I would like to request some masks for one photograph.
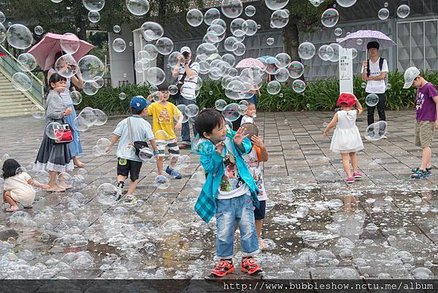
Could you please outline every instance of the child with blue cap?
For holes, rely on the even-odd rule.
[[[117,165],[117,186],[119,191],[117,197],[118,201],[121,197],[121,192],[124,186],[124,182],[129,176],[131,180],[130,180],[126,197],[126,201],[131,201],[135,198],[133,194],[136,189],[142,164],[142,161],[136,152],[134,145],[134,142],[142,141],[144,142],[148,141],[153,149],[156,155],[158,152],[155,142],[154,137],[150,123],[144,119],[147,115],[147,108],[150,103],[142,96],[133,96],[130,102],[130,106],[132,114],[131,116],[120,121],[113,132],[110,145],[106,148],[106,152],[109,152],[114,144],[119,141],[117,149],[117,156],[118,160]]]

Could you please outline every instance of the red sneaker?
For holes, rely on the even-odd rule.
[[[245,257],[247,258],[242,258],[241,269],[241,271],[248,274],[248,275],[252,275],[263,271],[261,266],[257,264],[254,258],[252,257]]]
[[[231,260],[220,260],[218,264],[212,269],[211,274],[212,275],[216,277],[224,277],[225,275],[233,273],[235,270],[235,268]]]

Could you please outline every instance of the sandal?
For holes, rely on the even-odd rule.
[[[5,209],[7,210],[4,211],[9,212],[14,212],[19,210],[19,207],[17,206],[11,206]]]

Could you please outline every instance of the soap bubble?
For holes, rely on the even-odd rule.
[[[274,44],[275,40],[274,38],[270,37],[271,38],[267,38],[266,42],[268,46],[269,45],[270,46]]]
[[[65,54],[60,57],[55,61],[54,68],[57,73],[62,76],[66,78],[70,78],[76,74],[78,70],[78,65],[76,61],[73,56],[69,54]]]
[[[220,11],[216,8],[211,8],[207,10],[204,15],[204,20],[205,24],[210,25],[211,25],[213,20],[221,18],[220,17]]]
[[[92,110],[96,118],[95,122],[94,123],[95,126],[101,126],[105,124],[108,120],[108,115],[107,117],[106,113],[99,109],[94,109]]]
[[[215,108],[219,111],[223,111],[226,106],[227,106],[227,102],[226,101],[222,99],[219,99],[215,101]]]
[[[275,73],[275,80],[279,81],[280,82],[286,82],[289,78],[289,72],[287,68],[282,67],[282,68],[277,69],[277,71]]]
[[[235,45],[236,49],[235,47],[234,53],[236,56],[240,56],[244,55],[246,51],[246,47],[243,43],[239,42],[238,41]]]
[[[334,53],[334,49],[328,45],[323,45],[319,48],[318,52],[318,56],[324,61],[327,61],[331,59],[333,57]]]
[[[288,67],[288,72],[290,77],[294,79],[296,79],[302,76],[304,72],[304,65],[300,62],[296,61],[292,61]]]
[[[335,29],[334,32],[335,36],[339,36],[338,37],[342,35],[343,31],[341,27],[340,29],[339,27]]]
[[[389,10],[387,8],[383,8],[378,11],[378,17],[380,20],[384,20],[388,19],[388,18],[390,14]]]
[[[98,91],[99,89],[96,82],[92,81],[85,81],[83,85],[82,91],[86,94],[86,95],[91,96],[95,95]]]
[[[197,116],[199,112],[199,107],[195,104],[190,104],[186,106],[184,114],[189,118]]]
[[[410,7],[408,5],[404,4],[400,5],[397,9],[397,16],[400,18],[405,18],[409,16],[410,12]]]
[[[122,92],[119,94],[119,99],[121,100],[125,100],[127,97],[126,93]]]
[[[125,51],[126,47],[126,43],[124,39],[120,38],[117,38],[113,40],[113,42],[112,46],[114,51],[119,53]]]
[[[332,8],[329,8],[322,13],[321,19],[321,23],[326,27],[332,27],[336,25],[339,19],[339,14],[337,10]]]
[[[158,55],[158,50],[155,45],[151,44],[146,44],[143,48],[143,50],[139,52],[139,56],[143,59],[147,61],[151,61],[155,59]]]
[[[103,183],[97,188],[96,193],[97,194],[96,198],[98,202],[104,205],[110,205],[115,204],[117,200],[119,195],[117,188],[117,187],[109,183]]]
[[[57,122],[52,122],[48,123],[45,129],[45,134],[51,139],[55,140],[59,138],[63,133],[61,124]]]
[[[144,15],[149,11],[150,7],[149,1],[147,0],[127,0],[126,3],[127,8],[132,14],[136,16],[140,16]]]
[[[164,72],[161,68],[157,67],[151,67],[153,68],[149,68],[146,73],[146,80],[152,85],[159,85],[164,82],[164,81],[166,77]]]
[[[373,107],[377,105],[379,101],[379,96],[377,94],[371,93],[372,94],[368,94],[365,99],[366,105],[370,107]]]
[[[257,24],[254,20],[250,19],[245,21],[242,28],[243,28],[243,31],[245,31],[247,36],[252,36],[256,34],[258,29],[258,25]]]
[[[175,85],[169,85],[168,90],[170,94],[170,95],[174,95],[178,93],[178,87]]]
[[[232,103],[230,104],[229,104],[223,108],[222,114],[226,120],[231,122],[235,121],[241,116],[239,112],[239,105],[236,103]]]
[[[289,13],[285,10],[277,10],[273,12],[270,19],[270,23],[272,28],[282,28],[284,27],[288,24],[289,20]]]
[[[13,74],[12,79],[12,85],[18,90],[24,92],[30,90],[32,87],[32,81],[28,75],[24,73],[20,72],[17,72]]]
[[[33,107],[32,105],[31,112],[33,117],[37,119],[41,119],[44,118],[45,112],[44,110],[40,108],[36,105],[34,105]]]
[[[271,10],[278,10],[283,8],[288,4],[289,0],[265,0],[265,5]]]
[[[243,11],[243,5],[241,0],[222,0],[221,6],[221,10],[224,15],[225,16],[229,18],[235,18],[239,16],[240,16]]]
[[[9,45],[17,49],[19,49],[23,50],[29,48],[32,44],[34,40],[33,39],[32,33],[26,26],[19,24],[12,24],[8,29],[6,33],[6,38]]]
[[[67,54],[73,54],[77,52],[80,46],[80,41],[78,37],[74,34],[70,33],[65,33],[60,41],[61,50]]]
[[[293,81],[292,86],[293,91],[297,93],[301,93],[305,91],[306,87],[306,85],[304,81],[298,79]]]
[[[89,11],[88,14],[88,18],[91,23],[96,23],[100,21],[101,17],[99,12],[95,11]]]
[[[37,35],[42,35],[44,31],[43,27],[38,25],[39,26],[35,26],[34,29],[34,33]]]
[[[3,43],[6,38],[6,35],[7,31],[5,27],[1,22],[0,24],[0,43]]]
[[[245,20],[241,18],[235,18],[230,24],[230,30],[232,34],[236,37],[243,37],[246,33],[244,26]]]
[[[358,0],[336,0],[339,5],[343,7],[350,7],[354,5],[357,1]]]
[[[95,12],[102,10],[105,5],[105,0],[82,0],[84,6],[87,10],[92,11],[97,11]]]
[[[290,64],[291,60],[291,57],[286,53],[280,53],[275,56],[275,64],[277,67],[278,68],[286,67]]]
[[[174,45],[173,41],[170,39],[166,37],[163,37],[157,40],[155,45],[157,49],[158,52],[163,55],[168,55],[173,51]]]
[[[189,25],[193,27],[196,27],[202,24],[204,17],[201,11],[197,9],[192,9],[187,12],[186,19]]]
[[[21,70],[24,71],[29,72],[33,70],[37,67],[37,63],[34,56],[32,54],[28,53],[21,53],[17,58],[18,62],[19,62]]]
[[[155,185],[157,188],[162,190],[165,189],[169,188],[170,184],[170,182],[168,178],[166,176],[162,175],[158,175],[155,179]]]
[[[164,33],[164,31],[163,27],[159,24],[155,22],[151,22],[149,21],[142,24],[141,29],[143,36],[144,37],[146,41],[151,41],[156,40],[162,37]]]
[[[1,11],[0,12],[0,23],[4,23],[6,19],[6,18],[5,14]]]
[[[266,88],[268,93],[271,95],[275,95],[279,93],[281,90],[281,85],[278,81],[274,80],[275,81],[271,81],[268,83]]]
[[[121,27],[118,25],[114,25],[113,28],[113,32],[117,34],[121,32]]]
[[[70,94],[73,104],[73,105],[77,105],[81,103],[82,101],[82,96],[80,92],[78,91],[72,91]]]
[[[105,66],[101,60],[97,57],[93,55],[86,55],[79,60],[78,64],[80,71],[82,74],[82,79],[85,81],[90,81],[90,82],[94,81],[99,78],[102,78],[105,72]]]
[[[315,46],[312,43],[308,42],[304,42],[300,44],[298,48],[298,53],[301,59],[306,60],[312,59],[316,52]]]
[[[365,138],[368,140],[372,141],[376,141],[381,139],[386,135],[387,129],[387,122],[385,121],[379,121],[377,122],[372,124],[367,127],[366,132]]]
[[[250,17],[254,16],[256,12],[256,8],[252,5],[247,5],[249,6],[245,7],[245,15],[249,17]]]

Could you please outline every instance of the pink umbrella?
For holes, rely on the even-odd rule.
[[[236,66],[236,68],[251,68],[255,67],[260,68],[264,68],[264,65],[260,60],[252,58],[248,58],[241,60]]]
[[[76,40],[75,36],[71,35],[64,35],[52,33],[47,33],[42,40],[32,47],[28,52],[34,56],[38,64],[43,70],[47,70],[51,68],[56,60],[54,60],[56,53],[63,51],[60,44],[61,40],[70,41],[74,42]],[[85,41],[79,40],[80,44],[79,49],[72,55],[77,61],[88,53],[95,46]]]

